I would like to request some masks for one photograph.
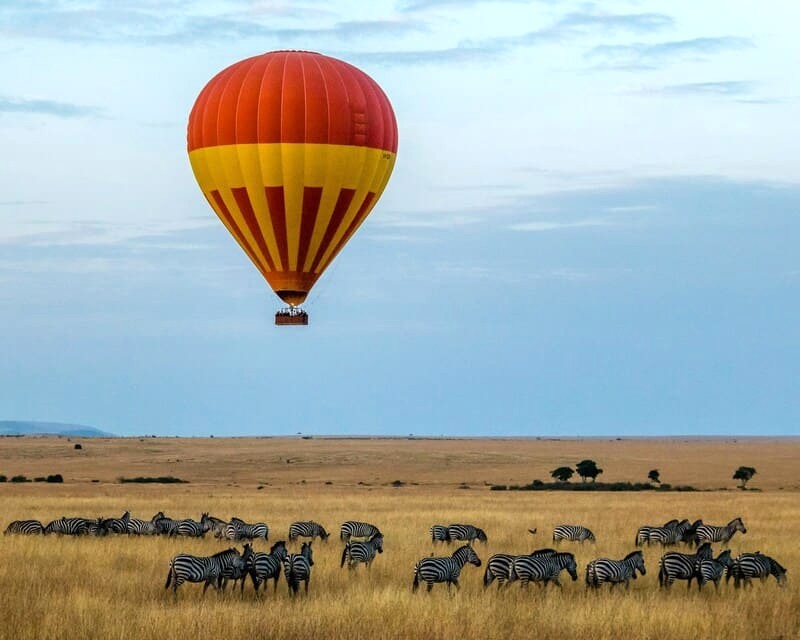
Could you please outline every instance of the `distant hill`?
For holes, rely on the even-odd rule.
[[[7,435],[56,435],[80,437],[115,437],[115,434],[103,431],[94,427],[83,425],[66,423],[50,422],[28,421],[0,421],[0,436]]]

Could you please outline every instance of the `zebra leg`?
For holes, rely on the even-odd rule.
[[[309,581],[308,577],[304,582],[304,592],[307,596],[308,593]]]
[[[431,591],[433,586],[433,582],[427,582],[427,592],[429,592]]]

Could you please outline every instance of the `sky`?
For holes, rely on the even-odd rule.
[[[128,0],[0,0],[0,390],[0,419],[61,421],[92,425],[119,434],[207,435],[338,434],[518,436],[800,435],[800,156],[798,3],[725,1],[389,0]],[[308,328],[273,326],[273,312],[282,306],[207,205],[193,177],[186,152],[186,119],[197,94],[214,73],[243,58],[276,49],[309,49],[346,60],[375,78],[394,105],[400,140],[395,171],[379,204],[311,292]]]

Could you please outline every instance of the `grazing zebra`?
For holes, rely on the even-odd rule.
[[[163,512],[159,512],[153,516],[152,521],[156,529],[156,533],[159,535],[166,535],[171,536],[175,535],[175,531],[180,521],[165,516]]]
[[[203,589],[203,595],[211,584],[217,588],[224,572],[231,567],[244,568],[240,552],[235,548],[230,548],[208,557],[196,556],[185,554],[176,555],[171,561],[165,587],[169,588],[172,583],[173,594],[177,595],[177,588],[185,582],[205,582]]]
[[[249,543],[245,543],[243,547],[243,551],[241,555],[241,563],[237,563],[224,567],[218,579],[218,586],[224,591],[227,585],[227,581],[231,578],[234,582],[234,590],[237,581],[241,580],[241,587],[240,591],[243,591],[245,579],[251,567],[253,552],[252,547]]]
[[[662,556],[659,562],[659,586],[669,588],[675,580],[687,580],[687,589],[690,588],[692,579],[695,577],[695,567],[698,560],[703,560],[712,559],[712,551],[710,543],[705,542],[701,545],[695,554],[685,554],[677,552],[668,552]]]
[[[432,588],[434,583],[446,582],[449,591],[452,584],[459,588],[458,579],[461,571],[465,564],[470,563],[477,567],[481,566],[481,561],[471,546],[467,544],[459,548],[449,557],[429,557],[421,559],[415,566],[412,591],[416,592],[421,581],[426,583],[428,593]]]
[[[721,542],[727,545],[729,541],[737,531],[741,531],[744,535],[747,531],[740,517],[737,517],[724,526],[716,526],[703,524],[698,526],[696,530],[696,539],[698,543],[707,542]]]
[[[376,526],[366,522],[352,521],[346,521],[341,525],[340,532],[340,539],[346,543],[352,538],[363,538],[367,539],[383,535]]]
[[[561,588],[558,577],[561,571],[566,569],[573,581],[577,580],[577,564],[573,554],[565,552],[533,556],[517,556],[512,563],[508,575],[509,583],[519,579],[522,587],[526,587],[531,582],[542,582],[545,587],[548,583],[552,583]]]
[[[102,520],[102,526],[107,533],[127,533],[128,528],[128,524],[130,520],[130,511],[126,511],[121,518],[110,518]]]
[[[256,593],[262,583],[266,584],[269,579],[274,579],[274,591],[276,591],[278,582],[280,576],[283,559],[288,555],[284,541],[280,541],[272,545],[269,553],[258,552],[254,553],[249,570]],[[244,581],[242,584],[242,591],[244,586]]]
[[[368,570],[377,553],[383,553],[383,535],[379,532],[365,542],[355,541],[356,542],[348,541],[344,548],[341,559],[340,568],[347,562],[349,569],[355,569],[359,563],[365,563]]]
[[[578,541],[582,543],[587,539],[591,542],[595,542],[595,535],[587,528],[580,525],[559,525],[554,528],[553,535],[553,541],[557,542],[561,540]]]
[[[448,527],[445,525],[433,525],[430,529],[431,537],[433,542],[451,542],[448,532]]]
[[[786,582],[786,576],[787,570],[771,557],[757,553],[743,553],[735,559],[727,569],[726,578],[726,584],[733,576],[735,588],[739,588],[743,581],[745,587],[752,586],[752,578],[759,578],[763,583],[771,574],[775,577],[779,586],[784,586]]]
[[[494,555],[489,558],[484,575],[484,588],[488,587],[495,579],[498,581],[498,588],[502,588],[508,579],[512,563],[517,556],[515,555],[499,553]],[[554,549],[539,549],[528,555],[537,556],[551,555],[557,553]]]
[[[600,588],[602,584],[606,582],[611,583],[613,589],[618,583],[624,583],[626,588],[629,588],[629,581],[637,578],[637,570],[642,576],[646,574],[644,557],[641,549],[628,554],[624,559],[618,561],[605,558],[593,560],[586,565],[586,587]]]
[[[470,524],[452,524],[448,526],[448,539],[454,541],[467,541],[470,545],[476,539],[484,543],[486,543],[488,539],[485,532],[481,529]]]
[[[176,527],[170,532],[170,536],[202,537],[211,529],[211,522],[207,513],[202,513],[200,523],[191,519],[187,519],[179,521]]]
[[[86,519],[78,517],[67,518],[62,516],[62,518],[53,521],[43,528],[43,533],[46,535],[52,533],[64,535],[85,535],[89,533],[89,525]]]
[[[713,582],[716,590],[718,589],[720,579],[725,571],[733,562],[731,555],[731,551],[728,549],[721,552],[716,559],[701,559],[697,561],[695,568],[695,577],[697,580],[699,590],[702,590],[703,586],[709,582]]]
[[[299,583],[303,581],[305,594],[307,594],[311,572],[311,568],[314,564],[312,556],[312,542],[303,542],[300,554],[288,554],[283,559],[284,574],[291,595],[296,595],[299,589]]]
[[[215,532],[215,537],[220,538],[225,538],[231,540],[240,540],[245,539],[249,540],[258,539],[268,540],[269,527],[264,523],[257,523],[249,524],[237,518],[232,518],[230,523],[227,523],[222,529]]]
[[[299,537],[308,537],[312,539],[312,541],[317,537],[326,542],[329,536],[329,535],[323,526],[313,521],[299,521],[291,524],[289,528],[289,541],[294,541]]]
[[[34,535],[43,533],[44,528],[41,522],[37,520],[18,520],[10,523],[4,531],[4,535],[15,534]]]
[[[149,521],[136,518],[130,518],[128,522],[127,531],[128,535],[155,535],[157,532],[156,521],[158,518],[158,514]],[[162,513],[160,517],[164,517]]]
[[[87,535],[99,537],[107,535],[109,533],[109,529],[106,523],[106,520],[102,518],[98,518],[93,520],[86,520],[87,530]]]

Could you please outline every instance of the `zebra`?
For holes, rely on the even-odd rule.
[[[218,538],[221,537],[219,534],[229,523],[219,518],[214,517],[206,514],[206,520],[209,525],[209,531],[213,532],[214,536]],[[232,521],[237,519],[233,518]]]
[[[727,568],[733,563],[730,550],[726,549],[720,553],[716,559],[699,559],[695,566],[695,577],[697,580],[699,590],[701,590],[706,583],[713,582],[716,590],[718,589],[720,579]]]
[[[445,525],[433,525],[430,529],[431,538],[434,543],[438,541],[441,542],[451,542],[448,531],[448,527]]]
[[[595,536],[589,529],[581,525],[559,525],[554,528],[553,535],[553,542],[557,542],[561,540],[578,541],[582,543],[587,539],[591,542],[595,542]]]
[[[545,588],[550,582],[561,588],[558,577],[561,571],[566,569],[573,581],[577,580],[577,564],[573,553],[564,552],[537,556],[519,556],[514,559],[509,570],[508,578],[509,582],[520,580],[522,587],[526,587],[531,581],[544,583]]]
[[[179,521],[176,527],[171,531],[170,535],[173,536],[202,537],[211,529],[211,522],[207,513],[202,513],[200,523],[191,519],[187,519]]]
[[[681,537],[680,541],[686,543],[690,546],[699,546],[699,542],[697,538],[697,530],[703,523],[702,519],[698,519],[689,526],[683,533]]]
[[[732,519],[726,526],[699,525],[696,530],[696,538],[698,543],[707,542],[721,542],[726,545],[736,532],[741,531],[744,535],[747,531],[740,517]]]
[[[157,532],[156,521],[158,518],[158,514],[148,521],[136,518],[130,518],[128,522],[127,529],[128,535],[155,535]],[[160,517],[164,517],[162,513]]]
[[[98,537],[107,535],[110,531],[105,519],[101,518],[98,518],[93,520],[86,520],[87,530],[87,535]]]
[[[629,589],[629,581],[637,578],[637,570],[643,577],[646,573],[645,563],[642,551],[638,550],[628,554],[624,559],[618,561],[605,558],[593,560],[586,565],[586,587],[600,588],[604,582],[611,583],[613,589],[618,583],[624,583],[626,588]]]
[[[240,552],[235,548],[230,548],[207,557],[184,554],[177,555],[170,561],[169,570],[165,586],[165,590],[172,584],[173,594],[177,596],[177,588],[185,582],[205,582],[203,589],[203,595],[211,584],[217,588],[222,578],[223,572],[231,567],[244,567]]]
[[[289,541],[294,541],[299,537],[309,537],[313,540],[317,537],[326,542],[329,536],[329,535],[323,526],[313,521],[299,521],[291,524],[289,528],[289,533],[288,537]]]
[[[241,587],[240,591],[243,591],[245,579],[250,570],[253,556],[253,552],[252,547],[249,543],[245,543],[243,547],[243,551],[241,555],[241,562],[224,567],[218,578],[218,586],[224,591],[227,585],[227,581],[231,578],[234,582],[234,590],[237,581],[241,580]]]
[[[452,524],[448,526],[448,539],[454,541],[466,541],[471,545],[476,539],[484,543],[486,543],[488,539],[485,532],[481,529],[470,524]]]
[[[89,533],[89,525],[86,519],[78,517],[72,517],[68,518],[62,516],[62,518],[53,521],[44,527],[43,532],[46,535],[51,533],[55,533],[63,535],[85,535]]]
[[[451,584],[460,589],[458,579],[461,571],[465,564],[469,563],[477,567],[481,567],[481,561],[471,546],[467,544],[460,547],[449,557],[429,557],[421,559],[414,567],[414,576],[412,591],[416,592],[421,581],[426,583],[428,592],[430,592],[434,583],[446,582],[449,592]]]
[[[679,523],[669,523],[669,526],[657,527],[651,528],[648,537],[648,543],[657,542],[664,546],[673,545],[682,539],[684,532],[690,528],[692,523],[685,519]]]
[[[365,563],[368,570],[377,553],[383,553],[383,535],[379,532],[365,542],[355,541],[348,541],[344,548],[341,559],[340,568],[347,562],[349,569],[355,569],[359,563]]]
[[[484,575],[484,588],[488,587],[496,579],[498,582],[498,588],[502,588],[508,579],[511,566],[517,556],[509,554],[499,553],[491,556],[488,561]],[[553,549],[539,549],[528,555],[533,556],[541,556],[552,555],[558,553]]]
[[[288,555],[284,541],[279,541],[272,545],[269,553],[255,552],[253,555],[249,570],[250,575],[254,586],[254,589],[257,593],[261,583],[265,584],[270,579],[274,579],[274,591],[276,591],[284,558]],[[242,591],[244,586],[244,582],[242,582]]]
[[[106,531],[108,533],[127,533],[128,528],[128,524],[130,520],[130,511],[126,511],[121,518],[110,518],[102,520],[102,526]]]
[[[735,588],[739,588],[743,581],[745,587],[752,586],[752,578],[760,578],[763,583],[771,574],[775,577],[779,586],[784,586],[786,582],[786,576],[787,570],[771,557],[757,553],[745,553],[740,555],[728,566],[726,574],[726,584],[733,576]]]
[[[44,528],[41,522],[37,520],[18,520],[10,523],[4,531],[4,535],[15,534],[33,535],[42,534],[44,530]]]
[[[157,534],[171,536],[175,535],[175,531],[180,521],[167,517],[161,511],[154,515],[151,521],[154,524]]]
[[[352,538],[362,538],[369,539],[378,536],[383,536],[377,526],[366,522],[352,521],[343,522],[340,528],[340,538],[343,542],[347,542]]]
[[[288,554],[283,559],[284,576],[285,576],[290,594],[295,595],[298,593],[300,581],[304,583],[304,590],[307,595],[311,572],[311,568],[314,564],[312,554],[312,542],[303,542],[300,554]]]
[[[250,540],[259,539],[268,540],[269,528],[267,524],[262,522],[254,523],[247,523],[237,518],[231,518],[231,524],[234,524],[238,526],[238,538]]]
[[[669,588],[676,579],[683,580],[687,580],[687,589],[690,588],[692,579],[695,577],[695,567],[698,560],[705,560],[712,559],[712,551],[710,543],[705,542],[701,545],[695,554],[685,554],[677,552],[668,552],[662,556],[659,562],[659,586]]]

